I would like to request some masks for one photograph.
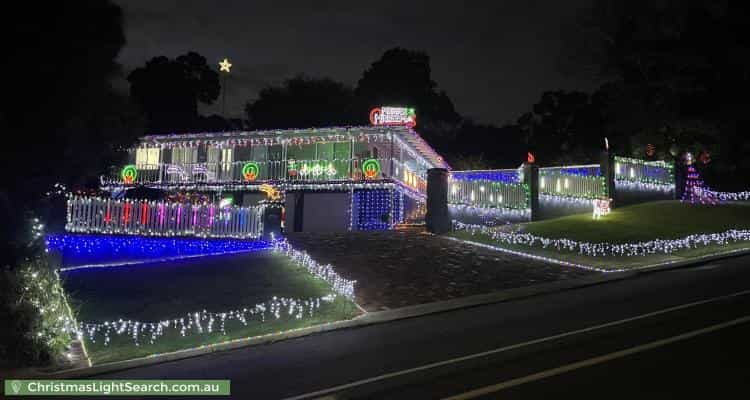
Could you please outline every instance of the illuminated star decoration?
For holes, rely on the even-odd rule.
[[[229,73],[232,66],[232,65],[228,60],[227,58],[224,58],[224,60],[220,62],[219,63],[220,68],[220,72],[225,72]]]

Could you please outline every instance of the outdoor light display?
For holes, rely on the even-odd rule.
[[[365,178],[370,179],[374,179],[378,177],[381,171],[381,169],[379,161],[375,159],[369,159],[362,163],[362,170]]]
[[[485,179],[472,179],[467,176],[460,176],[458,180],[452,174],[448,181],[448,202],[453,205],[464,205],[482,208],[494,208],[525,209],[529,207],[530,195],[527,185],[522,183],[507,183],[500,181],[492,181]]]
[[[725,192],[709,191],[710,194],[721,201],[746,201],[750,200],[750,191],[736,192]]]
[[[290,258],[294,262],[304,268],[313,275],[327,282],[332,288],[334,292],[349,299],[354,299],[355,281],[346,279],[336,273],[332,265],[328,264],[321,264],[314,260],[305,252],[294,249],[286,240],[278,240],[273,242],[273,248],[275,252],[283,254]]]
[[[228,207],[220,208],[213,204],[175,203],[167,201],[137,200],[116,200],[94,197],[70,196],[67,202],[67,221],[65,229],[70,232],[85,233],[136,234],[159,236],[191,236],[214,237],[258,238],[262,231],[262,214],[263,206],[247,207]],[[217,219],[219,213],[223,213],[223,217]]]
[[[611,210],[610,203],[611,205],[611,199],[594,199],[593,202],[593,216],[592,214],[593,219],[599,219],[603,216],[605,216],[609,214]]]
[[[683,190],[681,201],[693,204],[697,204],[714,205],[718,202],[716,197],[711,191],[706,188],[702,179],[693,164],[692,155],[687,152],[686,157],[687,169],[684,189]]]
[[[513,250],[478,242],[465,240],[448,236],[443,238],[454,241],[472,246],[480,247],[492,250],[515,255],[521,257],[528,258],[548,263],[594,271],[606,273],[609,272],[620,272],[625,270],[621,268],[601,268],[568,261],[545,257]]]
[[[653,185],[660,185],[674,187],[674,164],[663,161],[647,161],[638,159],[614,156],[615,166],[615,181],[627,181]]]
[[[570,197],[590,199],[597,199],[608,195],[607,190],[606,179],[599,175],[600,170],[599,165],[587,165],[583,166],[539,168],[539,193],[554,196]]]
[[[182,238],[168,238],[145,236],[124,236],[69,234],[51,234],[46,237],[47,252],[59,253],[66,267],[60,270],[65,271],[84,268],[117,266],[149,262],[155,262],[210,255],[216,255],[265,250],[274,247],[268,242],[257,240],[222,239]]]
[[[221,72],[225,72],[229,73],[232,66],[232,65],[227,58],[224,58],[220,63],[219,61],[220,71]]]
[[[416,113],[414,108],[402,107],[379,107],[371,110],[370,113],[370,123],[373,125],[405,125],[413,128],[416,124]]]
[[[251,182],[256,180],[259,175],[259,167],[257,163],[253,162],[248,162],[243,165],[242,170],[242,175],[245,181]]]
[[[272,201],[276,201],[281,199],[281,192],[273,186],[268,184],[264,184],[260,185],[259,190],[265,193],[267,197],[267,199]]]
[[[507,221],[528,221],[531,217],[531,208],[520,208],[516,209],[510,208],[491,208],[460,204],[448,204],[449,213],[453,216],[467,216],[473,218],[477,218],[481,221],[483,225],[495,225]]]
[[[330,264],[321,264],[312,259],[307,253],[296,250],[288,242],[280,240],[272,242],[239,240],[172,239],[152,238],[55,235],[48,237],[48,251],[71,251],[75,253],[109,253],[124,249],[140,248],[151,257],[163,255],[162,251],[174,251],[177,247],[203,253],[216,250],[211,247],[216,246],[228,253],[239,251],[270,250],[288,257],[296,264],[304,268],[314,276],[327,282],[335,293],[317,298],[299,299],[274,297],[269,301],[251,306],[218,312],[199,311],[188,313],[182,316],[158,321],[138,321],[121,319],[94,323],[86,322],[79,324],[71,317],[60,318],[62,329],[79,338],[85,336],[92,342],[101,341],[105,346],[110,344],[113,337],[126,337],[132,340],[134,345],[139,346],[145,341],[152,344],[165,335],[178,335],[182,337],[215,333],[227,334],[226,323],[232,323],[238,327],[284,319],[294,319],[313,318],[323,305],[334,303],[337,294],[353,301],[355,281],[345,279],[338,275]],[[64,268],[59,271],[68,272],[89,268],[108,268],[124,265],[119,263],[110,265],[105,264]],[[102,241],[109,241],[108,245],[102,245]]]
[[[80,334],[85,335],[92,344],[101,341],[104,346],[108,346],[114,337],[129,338],[135,346],[139,346],[146,342],[154,344],[165,335],[185,337],[199,335],[209,335],[215,333],[227,335],[227,323],[235,325],[239,328],[252,324],[256,325],[278,320],[312,318],[316,316],[316,312],[327,303],[332,303],[335,299],[334,294],[321,297],[305,299],[283,298],[274,297],[269,301],[251,306],[218,312],[209,312],[205,310],[187,313],[180,317],[157,321],[115,320],[96,323],[84,322],[80,324]]]
[[[359,190],[353,192],[352,197],[351,214],[352,219],[350,225],[352,230],[386,230],[391,228],[392,223],[403,222],[403,200],[402,195],[399,191],[387,190]]]
[[[489,237],[501,244],[520,245],[531,247],[535,246],[573,252],[587,256],[643,256],[653,254],[670,254],[677,251],[715,244],[724,245],[731,243],[750,240],[750,230],[729,230],[719,233],[690,235],[680,239],[659,239],[648,241],[632,243],[601,243],[581,242],[570,239],[554,239],[546,238],[527,233],[511,232],[505,232],[493,227],[465,224],[454,220],[454,228],[458,230],[465,230],[473,235],[479,234]]]
[[[121,170],[121,174],[122,182],[125,184],[133,184],[135,181],[137,177],[137,170],[135,166],[133,165],[127,165]]]

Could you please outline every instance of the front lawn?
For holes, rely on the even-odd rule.
[[[750,229],[750,203],[733,203],[711,206],[685,204],[678,201],[659,201],[618,208],[599,220],[594,220],[590,213],[573,215],[542,221],[529,222],[519,226],[519,231],[550,239],[566,238],[580,242],[601,243],[631,243],[662,239],[680,239],[692,234],[724,232],[731,229]],[[457,231],[450,234],[455,237],[562,260],[608,269],[637,267],[647,265],[736,250],[750,247],[749,242],[738,242],[721,245],[714,244],[691,249],[685,249],[669,254],[651,254],[644,256],[623,256],[591,257],[568,251],[563,251],[539,246],[511,245],[499,243],[486,235]]]
[[[698,233],[715,233],[733,229],[750,229],[750,204],[735,203],[716,206],[684,204],[678,201],[659,201],[612,209],[612,213],[597,220],[592,219],[591,213],[573,215],[542,221],[537,221],[524,224],[523,231],[548,238],[569,238],[577,241],[622,243],[652,240],[656,238],[667,239],[676,239]]]
[[[104,328],[97,331],[92,340],[87,331],[84,335],[89,355],[94,364],[140,357],[236,339],[256,336],[350,318],[359,313],[355,305],[344,297],[335,295],[327,283],[316,278],[284,256],[265,251],[255,253],[218,256],[127,266],[73,270],[62,273],[63,283],[80,323],[116,322],[109,335],[111,341],[105,346]],[[153,344],[148,333],[150,327],[139,326],[137,346],[132,334],[132,324],[123,332],[115,334],[122,325],[119,320],[152,323],[162,322],[163,335],[157,336]],[[205,311],[216,314],[216,321],[209,325],[208,317],[199,326],[193,325],[186,329],[184,337],[176,320]],[[227,318],[222,333],[220,320],[221,312],[251,310],[257,312],[244,314],[246,320]],[[287,299],[294,300],[298,308],[290,312]]]

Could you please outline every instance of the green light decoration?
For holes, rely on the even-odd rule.
[[[133,165],[127,165],[122,169],[121,174],[122,179],[125,184],[130,184],[134,183],[137,177],[137,170],[135,166]]]
[[[366,178],[371,179],[375,178],[380,174],[381,168],[379,162],[375,159],[367,159],[362,165],[362,170]]]
[[[246,181],[255,181],[259,175],[259,167],[257,163],[253,162],[248,162],[243,165],[242,171],[242,175]]]

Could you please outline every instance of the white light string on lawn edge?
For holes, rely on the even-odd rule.
[[[543,248],[553,248],[557,250],[576,252],[582,255],[595,257],[602,256],[644,256],[654,254],[670,254],[680,250],[691,249],[714,244],[723,245],[730,243],[750,240],[750,230],[729,230],[719,233],[689,235],[681,239],[657,239],[649,241],[630,243],[601,243],[581,242],[565,238],[559,239],[552,239],[538,236],[528,233],[504,232],[492,227],[477,225],[465,224],[458,221],[453,221],[454,229],[466,231],[473,235],[478,234],[485,235],[500,243],[512,245],[521,245],[530,247],[539,246]]]
[[[181,337],[197,334],[201,335],[219,332],[223,335],[227,334],[225,325],[227,321],[237,321],[248,327],[248,320],[256,319],[258,323],[264,323],[268,320],[279,320],[284,316],[299,320],[305,317],[314,317],[316,311],[320,308],[322,303],[333,303],[336,295],[330,294],[322,297],[306,299],[281,298],[273,297],[270,301],[257,304],[251,307],[220,312],[209,312],[205,310],[187,313],[182,317],[150,322],[146,322],[120,319],[98,323],[79,323],[79,329],[76,333],[78,337],[85,335],[91,343],[96,343],[97,335],[103,335],[103,345],[108,346],[111,341],[112,335],[132,337],[135,346],[140,346],[140,341],[142,337],[148,338],[149,343],[153,344],[170,330],[178,330]]]
[[[600,272],[623,272],[625,269],[615,267],[609,268],[601,268],[550,258],[522,252],[503,248],[483,243],[465,240],[448,236],[444,238],[469,245],[476,246],[519,256],[545,262],[571,267]]]

